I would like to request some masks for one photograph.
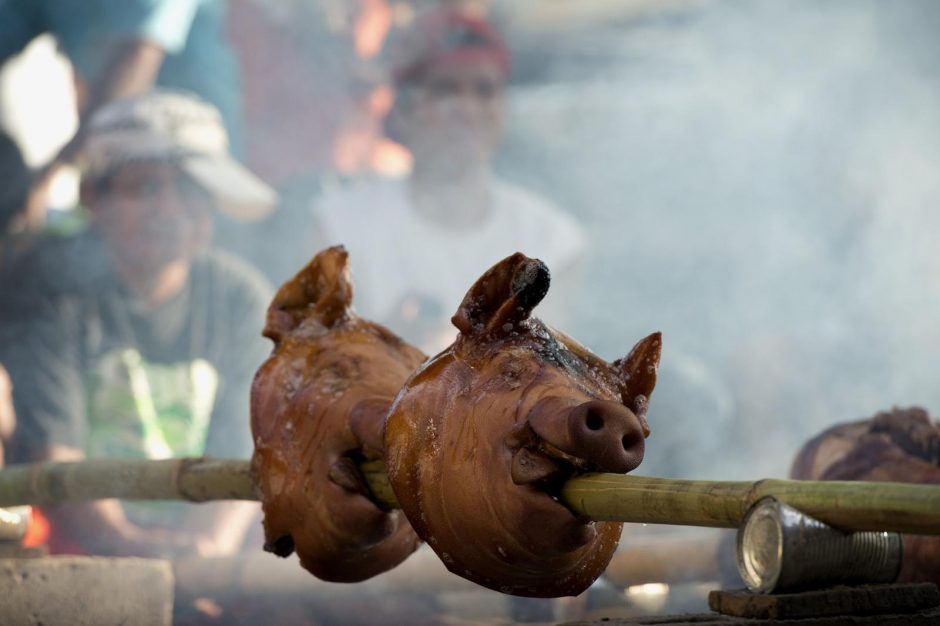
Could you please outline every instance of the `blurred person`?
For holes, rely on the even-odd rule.
[[[215,209],[246,220],[265,216],[276,202],[272,191],[228,155],[226,134],[219,113],[208,104],[184,92],[158,90],[108,103],[89,122],[81,197],[89,216],[90,227],[80,235],[46,241],[18,263],[9,294],[17,304],[5,306],[0,358],[10,372],[17,423],[9,456],[15,461],[72,461],[90,457],[156,458],[207,455],[246,458],[251,449],[248,421],[248,394],[253,373],[269,351],[260,335],[270,294],[269,286],[252,267],[209,247]],[[102,501],[45,508],[51,526],[50,547],[53,551],[121,555],[225,554],[236,550],[258,509],[256,504],[226,502],[193,507],[185,504]]]
[[[408,3],[373,0],[268,2],[264,0],[229,0],[226,30],[240,67],[246,135],[246,164],[276,186],[297,185],[316,175],[332,174],[342,176],[404,173],[410,164],[408,152],[381,133],[381,122],[391,105],[391,93],[374,61],[394,23],[410,15]]]
[[[309,206],[314,198],[350,181],[377,175],[400,175],[410,168],[410,154],[400,145],[383,136],[382,122],[392,103],[391,91],[375,59],[393,21],[393,7],[384,0],[266,2],[262,0],[230,0],[227,13],[227,34],[238,60],[241,76],[246,164],[280,191],[281,204],[268,220],[248,226],[224,218],[217,223],[216,243],[251,261],[277,285],[285,281],[309,260],[311,252],[306,246],[284,246],[284,240],[315,228]]]
[[[430,352],[436,351],[454,339],[455,332],[448,320],[476,276],[499,259],[518,250],[546,261],[556,285],[540,312],[549,322],[558,324],[562,301],[572,295],[563,284],[572,277],[585,244],[584,232],[573,218],[539,196],[499,178],[490,167],[502,135],[505,103],[504,92],[510,71],[509,52],[500,36],[488,21],[454,7],[446,6],[421,13],[399,38],[390,42],[389,61],[396,98],[385,125],[389,135],[410,150],[414,165],[408,177],[379,179],[322,198],[315,207],[320,243],[344,243],[350,251],[357,284],[357,301],[364,314],[385,324]]]
[[[335,134],[345,125],[348,112],[354,105],[350,84],[355,55],[341,22],[338,26],[319,0],[284,3],[271,3],[260,0],[230,0],[226,21],[226,30],[241,69],[242,103],[246,125],[246,164],[266,180],[279,187],[301,183],[312,171],[318,173],[332,168],[331,145]]]
[[[5,0],[0,2],[0,65],[19,53],[37,36],[50,32],[74,68],[79,127],[75,135],[35,179],[29,207],[33,221],[42,221],[49,184],[61,165],[72,162],[80,149],[87,120],[103,105],[115,98],[142,93],[155,85],[189,90],[209,101],[221,111],[237,154],[240,144],[237,66],[223,34],[225,0]]]
[[[10,267],[15,265],[18,257],[26,252],[31,241],[30,233],[26,232],[25,211],[31,178],[31,173],[25,162],[22,152],[14,139],[4,132],[0,130],[0,294],[6,293],[6,284]],[[4,448],[12,434],[15,422],[11,380],[4,366],[0,362],[0,468],[4,461]],[[0,329],[0,340],[2,340],[2,329]]]

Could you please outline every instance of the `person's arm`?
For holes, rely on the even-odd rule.
[[[43,215],[51,181],[62,167],[73,162],[81,150],[89,121],[100,108],[112,100],[145,92],[153,87],[166,55],[176,53],[184,48],[198,7],[198,0],[168,0],[152,1],[126,0],[119,15],[110,17],[114,23],[99,32],[104,41],[94,44],[103,46],[103,59],[93,76],[79,76],[80,86],[85,88],[79,90],[79,124],[75,134],[46,166],[37,171],[28,204],[28,215]]]

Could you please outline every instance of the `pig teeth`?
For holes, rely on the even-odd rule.
[[[570,467],[573,471],[580,472],[589,472],[597,470],[591,461],[571,455],[552,445],[543,440],[538,443],[539,455],[550,459],[555,463],[561,463]]]
[[[511,469],[511,476],[514,483],[518,485],[528,484],[553,478],[563,470],[554,460],[543,455],[523,447],[514,454]]]

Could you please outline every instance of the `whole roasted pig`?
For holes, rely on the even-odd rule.
[[[342,582],[361,581],[396,566],[417,548],[420,541],[400,511],[382,511],[372,502],[358,462],[383,457],[382,429],[388,408],[399,389],[425,356],[383,327],[360,318],[351,310],[352,292],[345,249],[337,246],[323,251],[278,291],[270,306],[264,333],[275,345],[273,353],[256,374],[251,393],[251,427],[255,442],[253,467],[262,496],[266,549],[284,557],[296,550],[302,566],[323,580]]]
[[[640,341],[628,356],[611,364],[529,315],[549,289],[549,272],[542,262],[516,253],[489,269],[470,289],[452,320],[460,332],[454,344],[422,366],[406,383],[389,413],[385,435],[387,473],[399,502],[420,537],[428,542],[450,571],[489,588],[516,595],[542,597],[574,595],[586,589],[605,569],[619,541],[622,524],[580,519],[558,501],[557,490],[566,479],[578,471],[629,472],[641,462],[649,429],[646,419],[647,402],[655,384],[661,343],[658,332]]]
[[[895,408],[889,411],[879,413],[870,419],[837,425],[828,429],[805,444],[798,454],[791,469],[791,477],[796,479],[847,480],[940,484],[940,424],[932,420],[924,409],[915,407],[904,409]],[[933,582],[940,585],[940,538],[932,536],[904,535],[902,539],[904,550],[901,571],[898,580],[902,582]]]

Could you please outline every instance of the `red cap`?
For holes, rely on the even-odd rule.
[[[482,18],[468,14],[452,7],[442,7],[421,13],[401,36],[390,45],[390,71],[395,84],[405,83],[420,77],[430,67],[442,64],[471,64],[489,61],[494,63],[508,75],[510,71],[510,55],[503,40],[491,23]]]

